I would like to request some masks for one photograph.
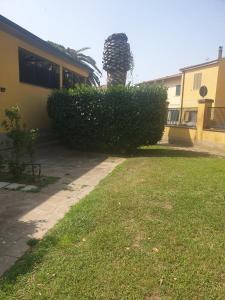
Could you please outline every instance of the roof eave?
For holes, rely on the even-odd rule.
[[[36,46],[38,48],[49,53],[58,57],[77,67],[81,68],[88,72],[89,75],[90,71],[90,68],[79,62],[75,62],[68,56],[56,48],[52,46],[47,42],[38,37],[20,26],[1,15],[0,16],[0,29],[1,29],[6,32],[11,34],[22,40],[24,40],[29,43]]]
[[[183,72],[194,69],[198,69],[198,68],[210,66],[215,64],[219,63],[219,60],[217,59],[215,60],[213,60],[209,62],[199,64],[186,67],[180,69],[181,72]]]
[[[152,83],[162,80],[168,80],[176,78],[178,78],[182,77],[182,73],[178,73],[180,74],[171,75],[158,78],[142,82],[143,83]]]

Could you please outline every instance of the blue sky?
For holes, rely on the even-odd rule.
[[[70,0],[0,0],[1,8],[1,14],[15,22],[45,40],[54,41],[75,49],[87,46],[92,47],[87,53],[97,60],[98,65],[102,70],[102,54],[105,37],[116,32],[125,32],[128,36],[135,62],[134,73],[129,78],[133,83],[179,72],[180,67],[203,62],[217,57],[218,46],[223,45],[225,54],[225,0],[127,0],[88,0],[84,1]],[[105,73],[101,81],[105,83]]]

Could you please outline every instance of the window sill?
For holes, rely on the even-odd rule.
[[[26,85],[35,87],[40,88],[46,89],[51,91],[56,89],[60,89],[60,87],[58,87],[52,88],[43,86],[36,84],[24,82],[19,80],[20,85],[21,84],[25,84]]]
[[[164,126],[168,127],[183,128],[191,129],[195,129],[196,131],[196,126],[192,126],[182,125],[173,125],[167,124]]]

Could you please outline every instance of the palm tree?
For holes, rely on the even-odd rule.
[[[69,56],[76,62],[78,61],[82,63],[89,68],[89,73],[90,71],[89,77],[88,77],[86,82],[91,85],[98,86],[100,86],[100,82],[101,72],[98,68],[96,64],[96,62],[93,58],[89,56],[84,54],[83,52],[90,49],[89,47],[84,47],[78,50],[75,50],[70,48],[66,48],[62,45],[49,41],[48,42],[49,44],[68,55]]]
[[[130,46],[128,42],[128,38],[125,33],[116,33],[111,35],[105,40],[103,56],[103,68],[107,73],[107,86],[111,86],[119,84],[125,85],[126,83],[127,72],[132,69],[133,65],[133,58],[132,54],[130,50]]]

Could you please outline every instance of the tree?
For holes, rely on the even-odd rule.
[[[133,68],[133,58],[132,54],[130,50],[130,46],[128,42],[128,38],[125,33],[116,33],[111,35],[105,40],[103,56],[103,68],[107,73],[107,86],[111,86],[119,84],[125,85],[126,83],[127,72]]]
[[[100,82],[101,72],[98,67],[97,68],[96,62],[93,58],[89,56],[84,54],[83,52],[90,49],[89,47],[85,47],[78,50],[75,50],[70,48],[66,48],[62,45],[49,41],[48,42],[49,44],[68,55],[69,56],[75,61],[73,62],[80,62],[82,63],[89,68],[89,72],[90,72],[89,76],[87,79],[87,83],[91,85],[98,86],[100,85]]]

